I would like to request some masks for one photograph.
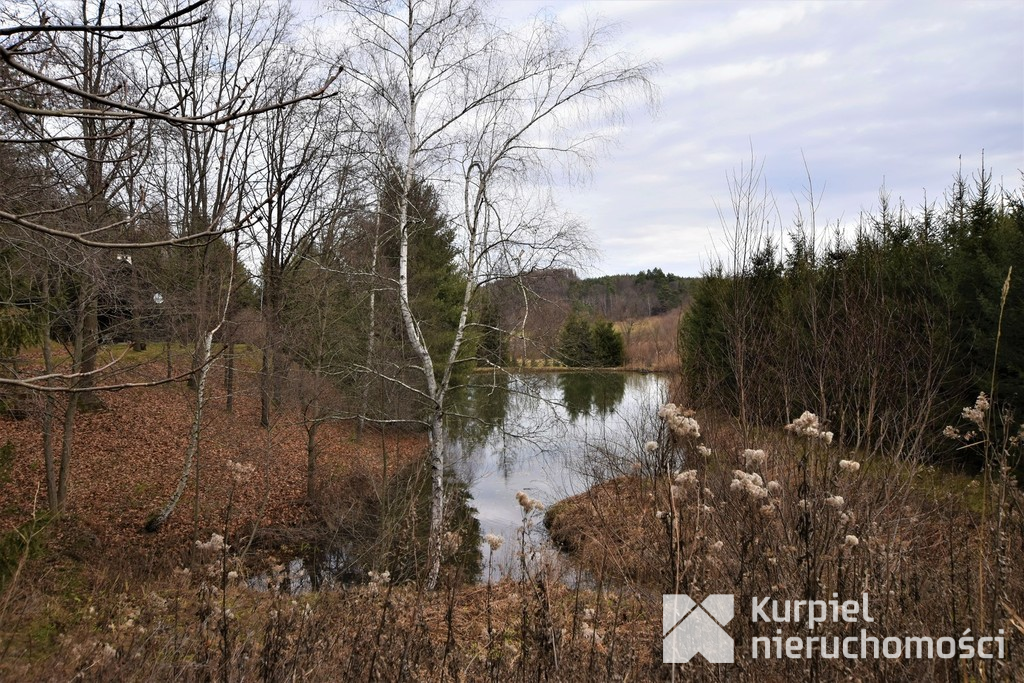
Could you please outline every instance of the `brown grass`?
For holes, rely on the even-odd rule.
[[[602,483],[555,506],[546,516],[553,540],[571,550],[585,568],[637,592],[686,593],[696,598],[716,592],[736,595],[736,615],[729,632],[737,641],[737,666],[729,669],[729,681],[815,676],[823,680],[860,679],[887,680],[1010,680],[1024,674],[1024,662],[1013,654],[1022,636],[1019,605],[1024,604],[1024,588],[1015,551],[1024,544],[1024,497],[1007,476],[989,488],[987,518],[979,515],[983,486],[979,480],[908,462],[866,460],[856,472],[841,470],[838,460],[859,460],[856,454],[778,431],[753,437],[769,457],[764,465],[745,466],[739,435],[720,428],[707,430],[700,442],[713,450],[707,458],[697,453],[697,441],[662,436],[660,450],[636,462],[636,471]],[[776,636],[774,624],[751,624],[750,601],[753,596],[783,599],[856,599],[868,592],[879,636],[958,636],[968,629],[980,636],[1005,631],[1008,660],[997,662],[977,660],[811,660],[755,662],[749,656],[753,636]],[[758,473],[764,483],[778,482],[778,492],[761,499],[733,486],[734,470]],[[674,504],[670,492],[674,480],[665,473],[666,454],[674,460],[673,469],[696,469],[697,484],[679,483]],[[719,668],[698,659],[682,668],[689,676],[714,678]],[[848,636],[844,625],[828,624],[813,635]],[[783,636],[808,635],[806,628],[784,626]],[[826,500],[840,495],[844,503],[833,508]],[[1001,526],[997,527],[995,510],[1001,510]]]
[[[468,585],[455,566],[447,568],[441,590],[427,593],[412,583],[344,586],[293,595],[283,588],[284,567],[264,551],[261,562],[239,557],[239,544],[254,524],[280,529],[280,542],[297,539],[286,531],[319,521],[304,501],[304,434],[294,409],[286,407],[270,431],[258,430],[255,385],[249,375],[230,416],[215,391],[204,432],[198,524],[192,518],[193,487],[167,529],[153,536],[138,532],[145,515],[168,496],[180,468],[188,393],[180,386],[107,395],[108,411],[82,416],[69,511],[43,531],[40,543],[21,554],[20,574],[0,591],[0,678],[7,680],[395,680],[538,681],[649,680],[782,681],[786,680],[965,681],[1015,680],[1023,674],[1017,650],[1024,627],[1024,588],[1018,556],[1024,542],[1023,500],[1007,472],[995,473],[987,486],[914,463],[864,459],[837,446],[798,438],[779,429],[752,433],[747,443],[727,419],[700,416],[703,437],[680,439],[661,426],[653,453],[620,453],[618,474],[548,511],[551,537],[573,551],[575,570],[549,564],[534,512],[517,544],[524,571],[493,585]],[[877,637],[1006,633],[1008,659],[997,663],[974,660],[750,660],[751,637],[776,634],[746,619],[751,596],[803,599],[857,596],[869,592]],[[711,665],[699,657],[674,669],[661,663],[661,594],[734,593],[738,611],[728,630],[738,644],[736,665]],[[322,472],[336,508],[359,508],[358,498],[380,488],[383,479],[380,436],[356,445],[346,425],[332,425],[323,435]],[[42,470],[29,454],[38,453],[38,423],[0,420],[0,441],[11,438],[17,453],[0,511],[11,531],[30,517]],[[423,444],[418,436],[389,436],[382,441],[395,466],[417,459]],[[767,499],[757,499],[732,485],[736,468],[780,485]],[[226,459],[258,464],[256,475],[234,489],[228,522]],[[226,529],[234,547],[224,552],[198,550],[194,542]],[[765,464],[746,467],[740,453],[747,446],[766,450]],[[695,468],[697,481],[670,493],[675,471]],[[827,624],[816,634],[846,636],[843,625]],[[839,459],[861,460],[858,472],[840,470]],[[251,582],[269,569],[272,589]],[[600,456],[613,463],[614,447],[607,445]],[[845,500],[835,508],[825,501],[836,494]]]
[[[676,371],[679,367],[679,359],[676,347],[676,340],[679,320],[684,309],[676,309],[661,315],[634,320],[619,321],[615,324],[616,328],[623,336],[626,346],[626,369],[635,370]]]

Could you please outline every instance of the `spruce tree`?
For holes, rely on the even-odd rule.
[[[595,357],[591,324],[585,315],[579,312],[573,312],[566,320],[560,332],[558,354],[562,363],[569,367],[591,367],[595,365]]]
[[[622,335],[616,330],[611,322],[606,320],[599,320],[594,323],[592,332],[594,355],[594,365],[598,367],[619,367],[625,364],[625,347]]]

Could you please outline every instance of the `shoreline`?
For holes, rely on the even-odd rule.
[[[491,372],[498,372],[506,374],[546,374],[550,373],[561,374],[603,373],[673,374],[677,370],[673,369],[635,368],[626,366],[612,367],[575,367],[559,366],[555,367],[549,366],[533,367],[527,366],[497,367],[476,367],[471,371],[475,374],[481,374]]]

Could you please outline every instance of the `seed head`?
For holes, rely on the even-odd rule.
[[[484,535],[483,539],[489,546],[491,551],[494,552],[498,550],[502,547],[504,539],[500,536],[489,532],[488,534]]]

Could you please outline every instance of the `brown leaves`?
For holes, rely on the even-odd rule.
[[[210,385],[216,388],[206,403],[199,458],[179,507],[160,534],[139,533],[146,517],[165,503],[181,475],[195,395],[184,383],[103,394],[108,410],[76,415],[66,513],[90,528],[100,548],[115,554],[178,555],[189,547],[194,535],[207,538],[211,530],[223,531],[230,498],[229,534],[252,531],[253,525],[289,526],[302,522],[306,514],[306,434],[298,407],[283,404],[266,430],[259,427],[258,383],[255,374],[238,377],[233,413],[227,413],[219,380],[220,368],[213,369]],[[25,421],[0,418],[0,446],[10,440],[16,449],[9,483],[0,487],[0,523],[7,530],[31,518],[34,509],[46,508],[46,477],[42,447],[42,421],[41,411]],[[350,424],[326,423],[318,432],[318,470],[321,477],[379,476],[381,439],[373,435],[356,444]],[[421,436],[387,437],[386,442],[392,462],[406,461],[422,451]],[[227,461],[256,466],[246,481],[237,482]],[[59,462],[63,405],[58,405],[54,427],[55,456]],[[131,372],[142,379],[159,373],[161,368],[141,366]],[[200,494],[196,505],[196,480]]]

